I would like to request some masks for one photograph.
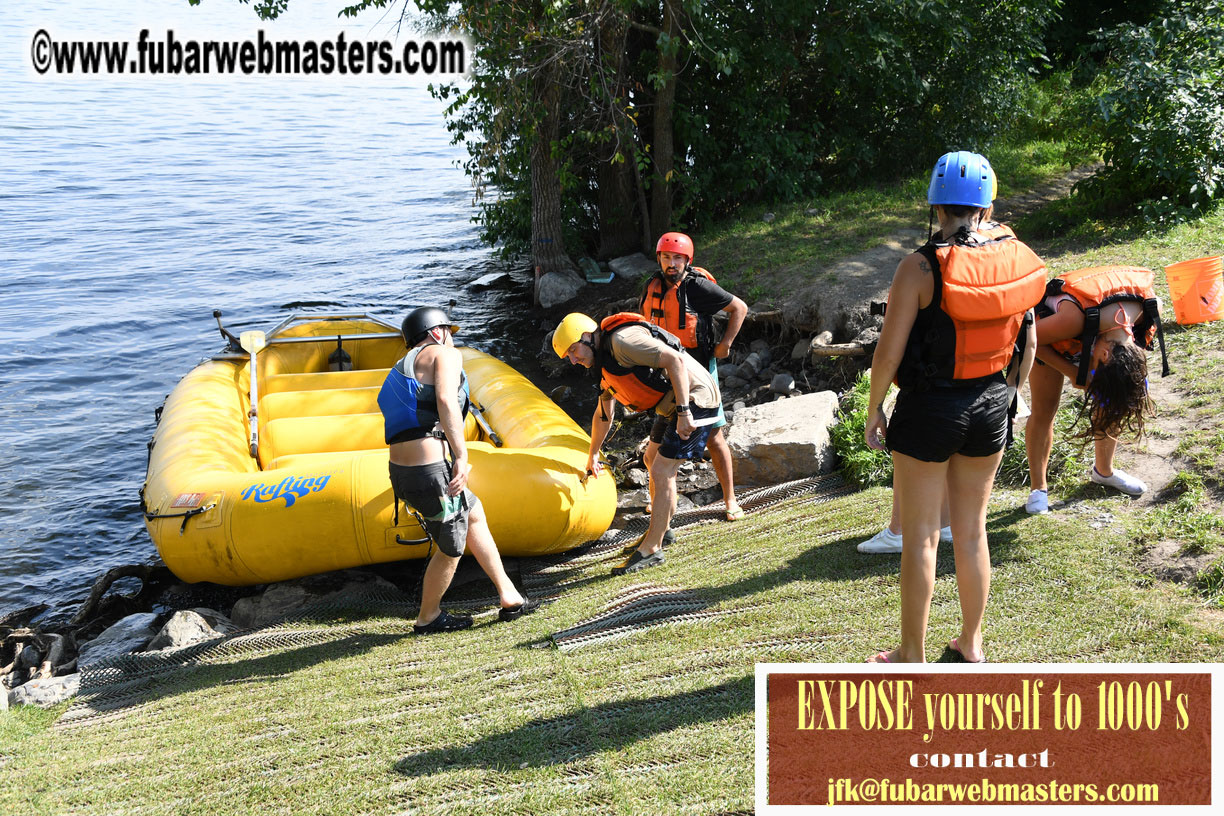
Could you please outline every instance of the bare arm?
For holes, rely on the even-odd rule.
[[[871,385],[868,408],[868,420],[865,432],[865,442],[873,449],[883,449],[882,437],[887,423],[883,410],[883,402],[900,365],[908,339],[919,309],[924,286],[933,287],[933,273],[926,259],[915,253],[905,257],[898,266],[890,289],[889,300],[881,335],[874,354],[871,372]]]
[[[1018,390],[1024,385],[1031,371],[1036,354],[1037,346],[1036,322],[1035,320],[1022,329],[1026,334],[1023,355],[1012,378],[1015,382],[1009,381],[1009,385]]]
[[[462,357],[459,351],[451,347],[435,346],[430,363],[433,382],[435,387],[440,424],[454,457],[454,469],[448,488],[449,495],[456,496],[465,488],[471,467],[469,463],[464,434],[463,420],[458,404],[457,396],[462,368]]]
[[[745,302],[737,297],[733,296],[731,303],[722,310],[728,314],[727,325],[720,340],[713,351],[716,359],[724,359],[729,356],[730,348],[741,328],[748,312],[748,308]]]
[[[688,439],[695,427],[692,423],[692,417],[688,410],[690,403],[690,396],[688,386],[688,377],[682,352],[677,352],[670,348],[664,347],[660,352],[658,360],[659,364],[667,373],[672,386],[677,408],[677,434],[683,439]],[[681,408],[687,409],[681,412]]]
[[[591,425],[591,440],[588,457],[587,470],[593,477],[598,477],[603,469],[599,457],[599,452],[610,430],[615,409],[615,399],[611,397],[604,398],[602,394],[597,401]]]

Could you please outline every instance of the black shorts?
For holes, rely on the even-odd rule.
[[[450,478],[450,469],[443,461],[418,466],[404,466],[389,462],[390,479],[396,498],[406,503],[425,518],[426,531],[442,553],[456,558],[462,555],[466,546],[469,512],[479,505],[479,499],[466,488],[459,496],[451,497],[446,494]]]
[[[985,383],[964,387],[935,387],[925,390],[902,390],[888,424],[885,438],[889,450],[926,462],[945,462],[954,454],[973,457],[990,456],[1005,448],[1008,422],[1007,387],[1000,376]]]
[[[692,420],[697,426],[687,440],[680,438],[676,430],[677,418],[675,414],[668,417],[656,415],[649,437],[651,441],[660,445],[659,454],[666,458],[680,460],[693,460],[702,458],[710,435],[717,428],[721,407],[706,409],[692,404]]]

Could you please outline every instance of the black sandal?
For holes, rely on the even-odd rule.
[[[524,598],[523,603],[510,607],[504,607],[499,610],[498,617],[500,621],[505,622],[512,621],[524,615],[531,614],[539,608],[540,602]]]
[[[473,623],[473,617],[465,615],[452,615],[443,610],[434,620],[427,624],[421,625],[414,624],[413,631],[415,635],[424,635],[461,630],[471,627]]]

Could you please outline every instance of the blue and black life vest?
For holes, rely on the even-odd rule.
[[[441,438],[442,433],[438,426],[440,419],[438,412],[436,392],[434,386],[423,384],[416,379],[414,366],[417,354],[425,347],[421,346],[413,349],[392,367],[380,390],[377,400],[384,417],[384,434],[387,445],[433,436]],[[461,371],[458,399],[462,417],[466,418],[470,404],[468,381],[465,373]]]

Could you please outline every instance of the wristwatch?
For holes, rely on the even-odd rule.
[[[687,404],[685,405],[676,405],[676,412],[679,414],[689,414],[691,411],[691,406]]]

